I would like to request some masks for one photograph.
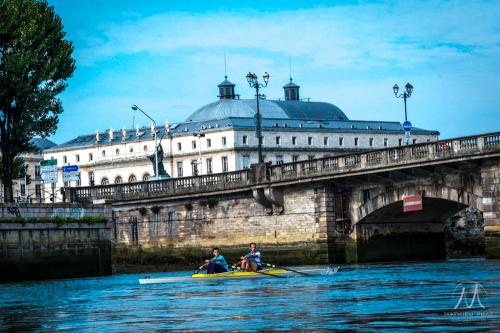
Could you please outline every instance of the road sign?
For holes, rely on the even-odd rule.
[[[57,183],[57,179],[58,175],[56,170],[55,172],[47,172],[41,173],[41,177],[44,182],[47,183]]]
[[[80,179],[79,170],[78,172],[79,168],[77,165],[70,165],[66,166],[63,166],[62,169],[63,181],[66,182],[77,181]]]
[[[406,120],[403,124],[403,128],[405,132],[410,132],[412,130],[412,126],[411,122],[407,121]]]
[[[422,202],[422,196],[420,195],[414,195],[403,198],[403,211],[406,212],[419,211],[423,209]]]
[[[51,159],[47,160],[44,160],[40,161],[40,166],[44,167],[45,166],[55,166],[53,165],[57,166],[57,159]]]
[[[62,172],[65,173],[70,172],[74,172],[79,170],[79,167],[76,165],[70,165],[66,166],[63,166],[62,168]]]
[[[80,179],[80,175],[78,171],[72,171],[70,172],[64,172],[63,175],[63,182],[66,182],[77,181]]]
[[[42,180],[46,183],[57,183],[57,159],[51,159],[47,160],[44,160],[40,161],[40,171]]]

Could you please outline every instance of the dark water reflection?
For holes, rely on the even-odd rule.
[[[237,280],[202,282],[182,282],[142,286],[138,284],[139,275],[117,275],[112,277],[32,282],[0,285],[0,331],[136,332],[163,331],[324,331],[339,330],[364,331],[423,332],[464,331],[487,332],[500,330],[500,261],[474,260],[455,260],[457,261],[399,264],[345,265],[334,276],[296,277],[286,279],[266,278],[254,280]],[[470,310],[463,303],[458,309],[454,309],[459,297],[454,289],[461,281],[477,281],[486,292],[478,294],[483,308],[476,302]],[[189,274],[188,272],[152,274],[150,276],[177,276]],[[467,288],[470,304],[474,290]]]

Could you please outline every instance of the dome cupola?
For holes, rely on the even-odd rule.
[[[290,78],[290,82],[283,87],[284,88],[285,100],[290,101],[298,101],[300,100],[299,95],[299,90],[300,86],[294,83],[293,82],[291,76]]]
[[[225,76],[225,80],[218,85],[219,91],[219,95],[217,96],[221,99],[235,99],[236,97],[234,88],[236,84],[234,84],[228,80],[227,81],[227,76]]]

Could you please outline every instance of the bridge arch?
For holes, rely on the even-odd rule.
[[[381,209],[390,205],[400,204],[402,212],[403,206],[402,202],[404,197],[416,194],[422,195],[424,202],[424,210],[425,208],[425,202],[431,199],[440,199],[443,203],[450,202],[458,203],[457,208],[461,207],[455,213],[466,207],[482,210],[482,197],[480,191],[473,186],[459,187],[453,187],[443,184],[435,184],[431,185],[415,185],[403,187],[395,187],[387,188],[383,191],[363,202],[356,207],[352,207],[351,212],[351,223],[354,225],[361,223]]]

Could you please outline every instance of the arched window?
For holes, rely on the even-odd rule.
[[[131,174],[128,179],[129,184],[130,183],[138,181],[137,180],[135,175],[133,174]]]
[[[115,152],[116,152],[116,155],[119,155],[120,154],[120,150],[117,148]]]
[[[122,177],[121,176],[117,176],[115,179],[115,184],[120,184],[124,181],[122,181]]]
[[[103,177],[105,178],[102,178],[101,183],[101,185],[109,185],[109,181],[107,177]]]
[[[106,151],[104,150],[103,149],[102,154],[103,157],[106,156]]]
[[[149,150],[148,149],[147,145],[144,145],[143,150],[145,151]]]
[[[144,182],[145,181],[148,181],[150,177],[150,174],[149,173],[145,173],[142,178]]]

